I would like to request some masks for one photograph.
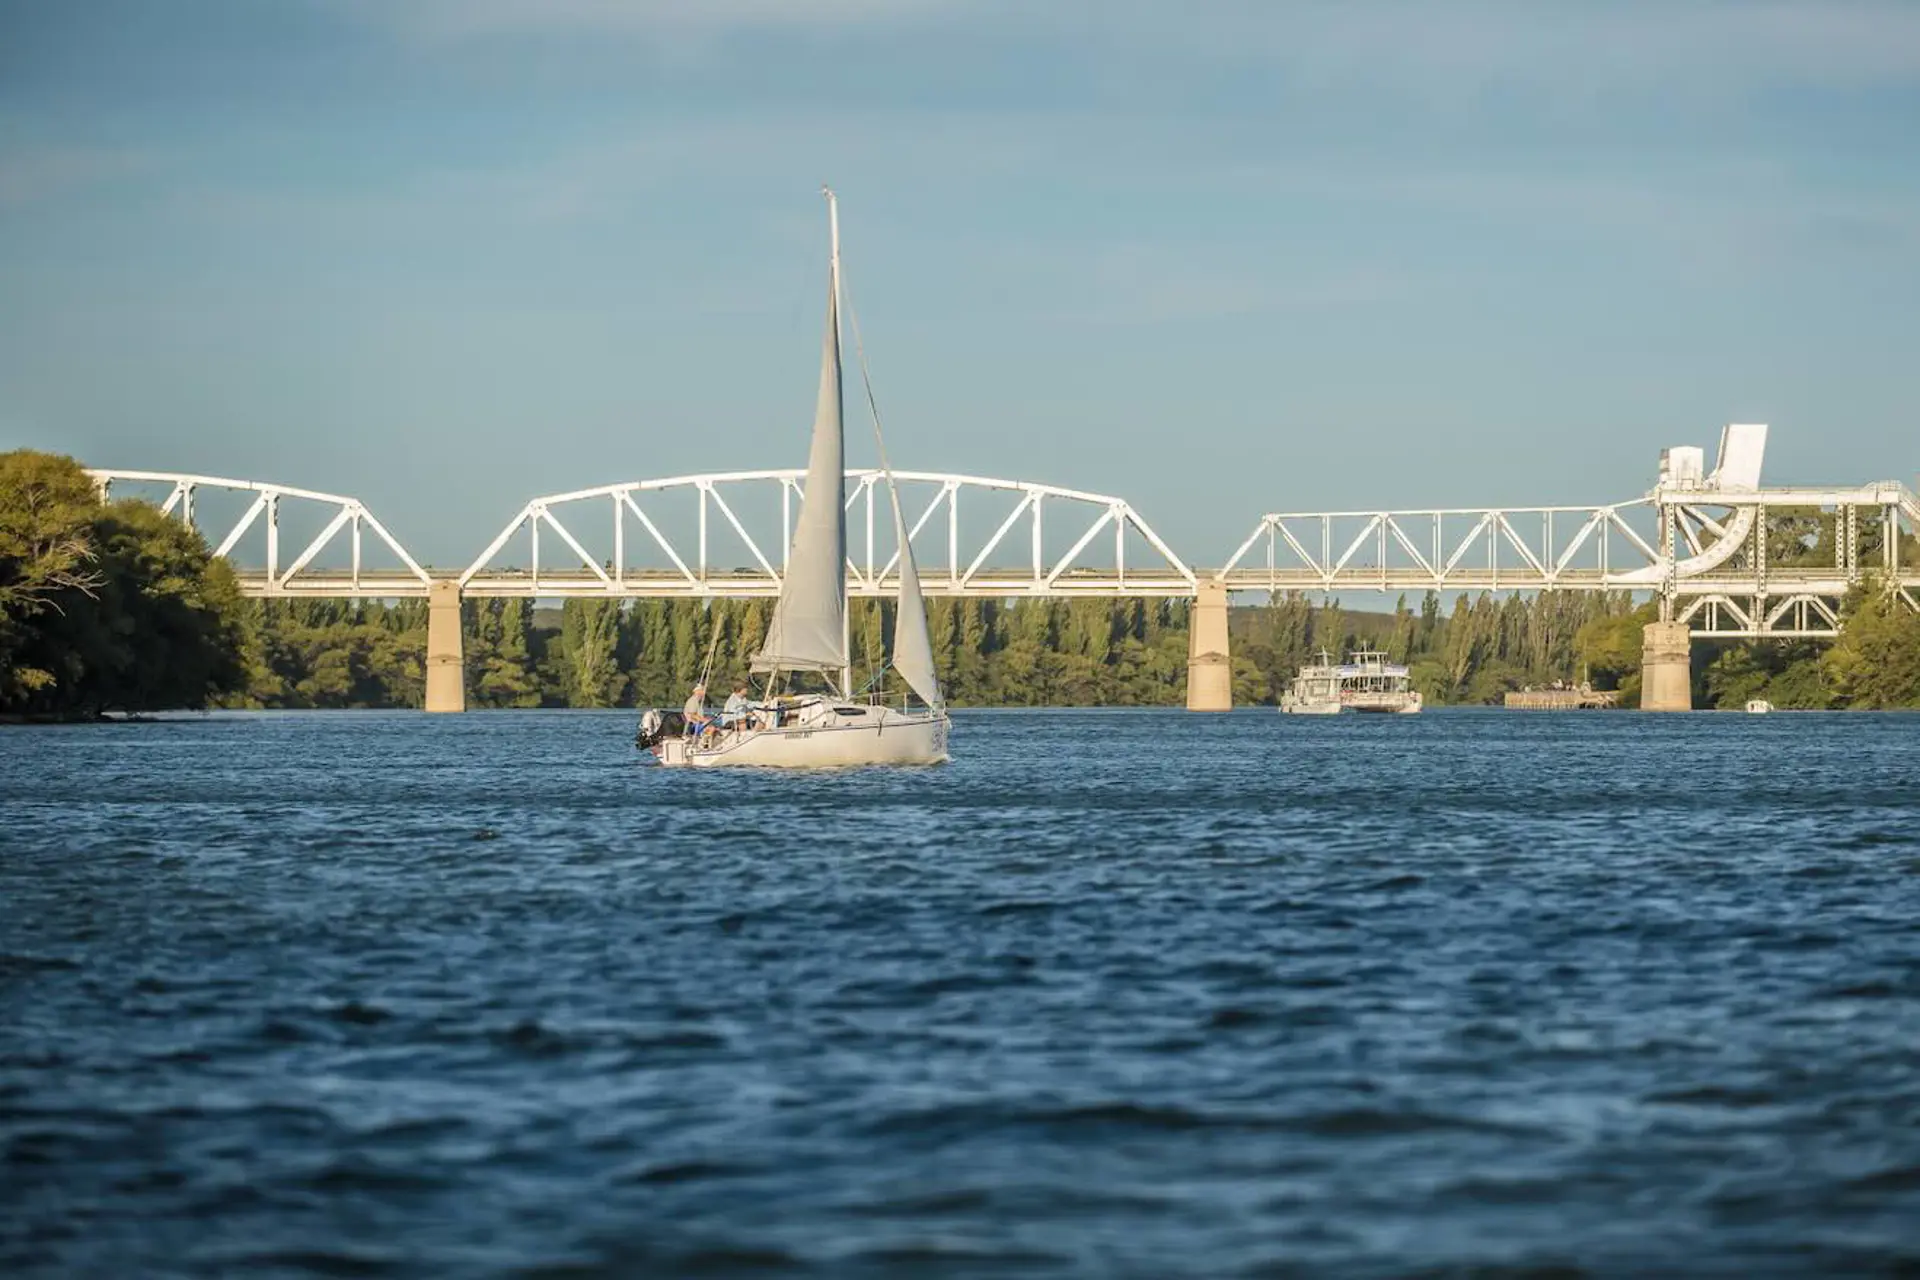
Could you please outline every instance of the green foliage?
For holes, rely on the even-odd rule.
[[[63,612],[62,600],[94,595],[103,580],[94,565],[93,525],[101,505],[90,479],[73,459],[21,449],[0,455],[0,708],[16,708],[55,683],[55,672],[26,660],[33,633],[28,621],[48,610]]]
[[[258,639],[252,654],[248,683],[227,705],[244,707],[295,708],[420,707],[424,700],[425,602],[407,602],[395,605],[331,600],[252,602],[253,629]]]
[[[1855,590],[1846,603],[1841,636],[1819,660],[1820,671],[1840,702],[1848,706],[1866,709],[1885,709],[1920,706],[1920,617],[1896,595],[1871,580]]]
[[[1588,678],[1632,707],[1638,700],[1643,628],[1656,612],[1625,597],[1565,594],[1529,598],[1459,597],[1447,615],[1435,596],[1382,613],[1316,608],[1300,595],[1278,595],[1265,606],[1231,611],[1234,698],[1238,705],[1271,704],[1299,667],[1322,648],[1337,656],[1360,646],[1383,648],[1410,667],[1412,683],[1431,703],[1492,703],[1519,685]],[[465,661],[472,707],[677,705],[704,671],[715,702],[742,676],[765,634],[769,601],[581,600],[538,612],[525,600],[474,600],[465,604]],[[1180,705],[1185,698],[1189,602],[1091,599],[1002,601],[938,598],[927,602],[936,666],[955,706]],[[422,701],[426,608],[417,602],[389,607],[328,601],[253,604],[249,678],[232,705],[283,707],[419,706]],[[1758,695],[1784,708],[1920,705],[1920,615],[1875,588],[1850,600],[1846,637],[1833,647],[1810,642],[1696,645],[1696,706],[1737,706]],[[856,680],[893,695],[903,691],[885,671],[893,623],[891,602],[855,601],[849,620]]]
[[[201,707],[245,685],[251,635],[237,581],[226,563],[212,557],[199,533],[143,502],[101,503],[84,471],[70,459],[18,450],[0,459],[0,712],[39,717],[87,717],[110,711],[136,712]]]
[[[1820,710],[1832,705],[1835,696],[1826,679],[1821,660],[1821,647],[1809,641],[1774,641],[1731,644],[1719,648],[1701,670],[1695,705],[1705,708],[1738,709],[1754,698],[1765,698],[1781,709]]]
[[[628,679],[621,669],[621,608],[616,600],[571,598],[564,601],[557,658],[566,705],[587,708],[619,706]]]
[[[478,708],[523,708],[540,706],[542,699],[539,663],[546,647],[537,641],[532,623],[533,605],[525,599],[504,600],[495,598],[470,602],[462,611],[467,633],[465,656],[469,703]]]
[[[92,529],[102,504],[90,478],[74,459],[25,449],[0,454],[0,618],[21,619],[59,605],[57,598],[66,593],[89,594],[103,583],[102,575],[92,567],[97,554]]]
[[[1626,690],[1628,680],[1633,682],[1636,702],[1644,642],[1644,627],[1658,618],[1657,606],[1650,602],[1639,607],[1590,619],[1581,625],[1574,636],[1573,649],[1577,662],[1596,688]]]
[[[1781,709],[1888,709],[1920,707],[1920,615],[1902,595],[1870,577],[1843,602],[1841,635],[1831,645],[1804,640],[1735,642],[1696,646],[1695,705],[1727,709],[1740,707],[1753,698],[1764,698]],[[1832,517],[1814,511],[1804,519],[1804,536],[1815,554],[1824,554],[1831,563]],[[1901,562],[1912,563],[1905,546],[1912,538],[1902,533]],[[1879,543],[1874,542],[1871,557],[1863,552],[1863,559],[1880,557]],[[1773,528],[1789,523],[1776,517]]]

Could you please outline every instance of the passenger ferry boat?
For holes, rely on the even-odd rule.
[[[1383,651],[1355,650],[1345,664],[1335,665],[1324,649],[1315,662],[1301,668],[1279,704],[1281,713],[1328,715],[1346,712],[1417,714],[1423,706],[1422,695],[1410,688],[1409,670],[1406,666],[1389,663]]]

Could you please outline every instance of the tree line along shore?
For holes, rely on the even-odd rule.
[[[196,532],[140,500],[103,503],[79,463],[57,455],[18,450],[0,455],[0,714],[10,719],[78,719],[110,713],[209,708],[407,708],[423,703],[427,613],[424,601],[245,600],[232,572]],[[1296,670],[1320,650],[1378,649],[1410,667],[1413,683],[1432,704],[1489,704],[1524,686],[1585,679],[1637,703],[1642,630],[1652,608],[1621,593],[1555,593],[1400,600],[1392,612],[1355,610],[1289,593],[1230,613],[1235,705],[1275,703]],[[569,599],[554,609],[523,599],[472,599],[462,605],[468,706],[477,708],[673,706],[704,670],[718,683],[743,675],[770,617],[769,601]],[[943,684],[955,706],[1176,706],[1185,702],[1188,602],[1150,599],[997,600],[929,599],[929,625]],[[1695,643],[1694,705],[1733,708],[1760,696],[1785,709],[1920,707],[1920,618],[1868,582],[1849,599],[1839,641]],[[853,601],[851,633],[854,670],[883,690],[892,602]],[[1820,555],[1832,522],[1785,512],[1772,530],[1781,558]]]

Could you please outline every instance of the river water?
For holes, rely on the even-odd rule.
[[[630,713],[262,714],[0,733],[0,1275],[893,1275],[1910,1274],[1920,1267],[1920,716],[1440,712],[1413,718],[1196,717],[1180,712],[960,712],[948,768],[795,776],[670,772],[636,763]]]

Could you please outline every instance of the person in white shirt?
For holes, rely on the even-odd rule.
[[[747,683],[743,680],[735,680],[732,691],[725,704],[721,720],[722,724],[733,725],[747,719],[750,708]]]
[[[704,698],[706,690],[704,683],[697,682],[693,687],[690,694],[683,707],[683,714],[686,724],[686,732],[691,736],[698,736],[712,724],[705,713]]]

